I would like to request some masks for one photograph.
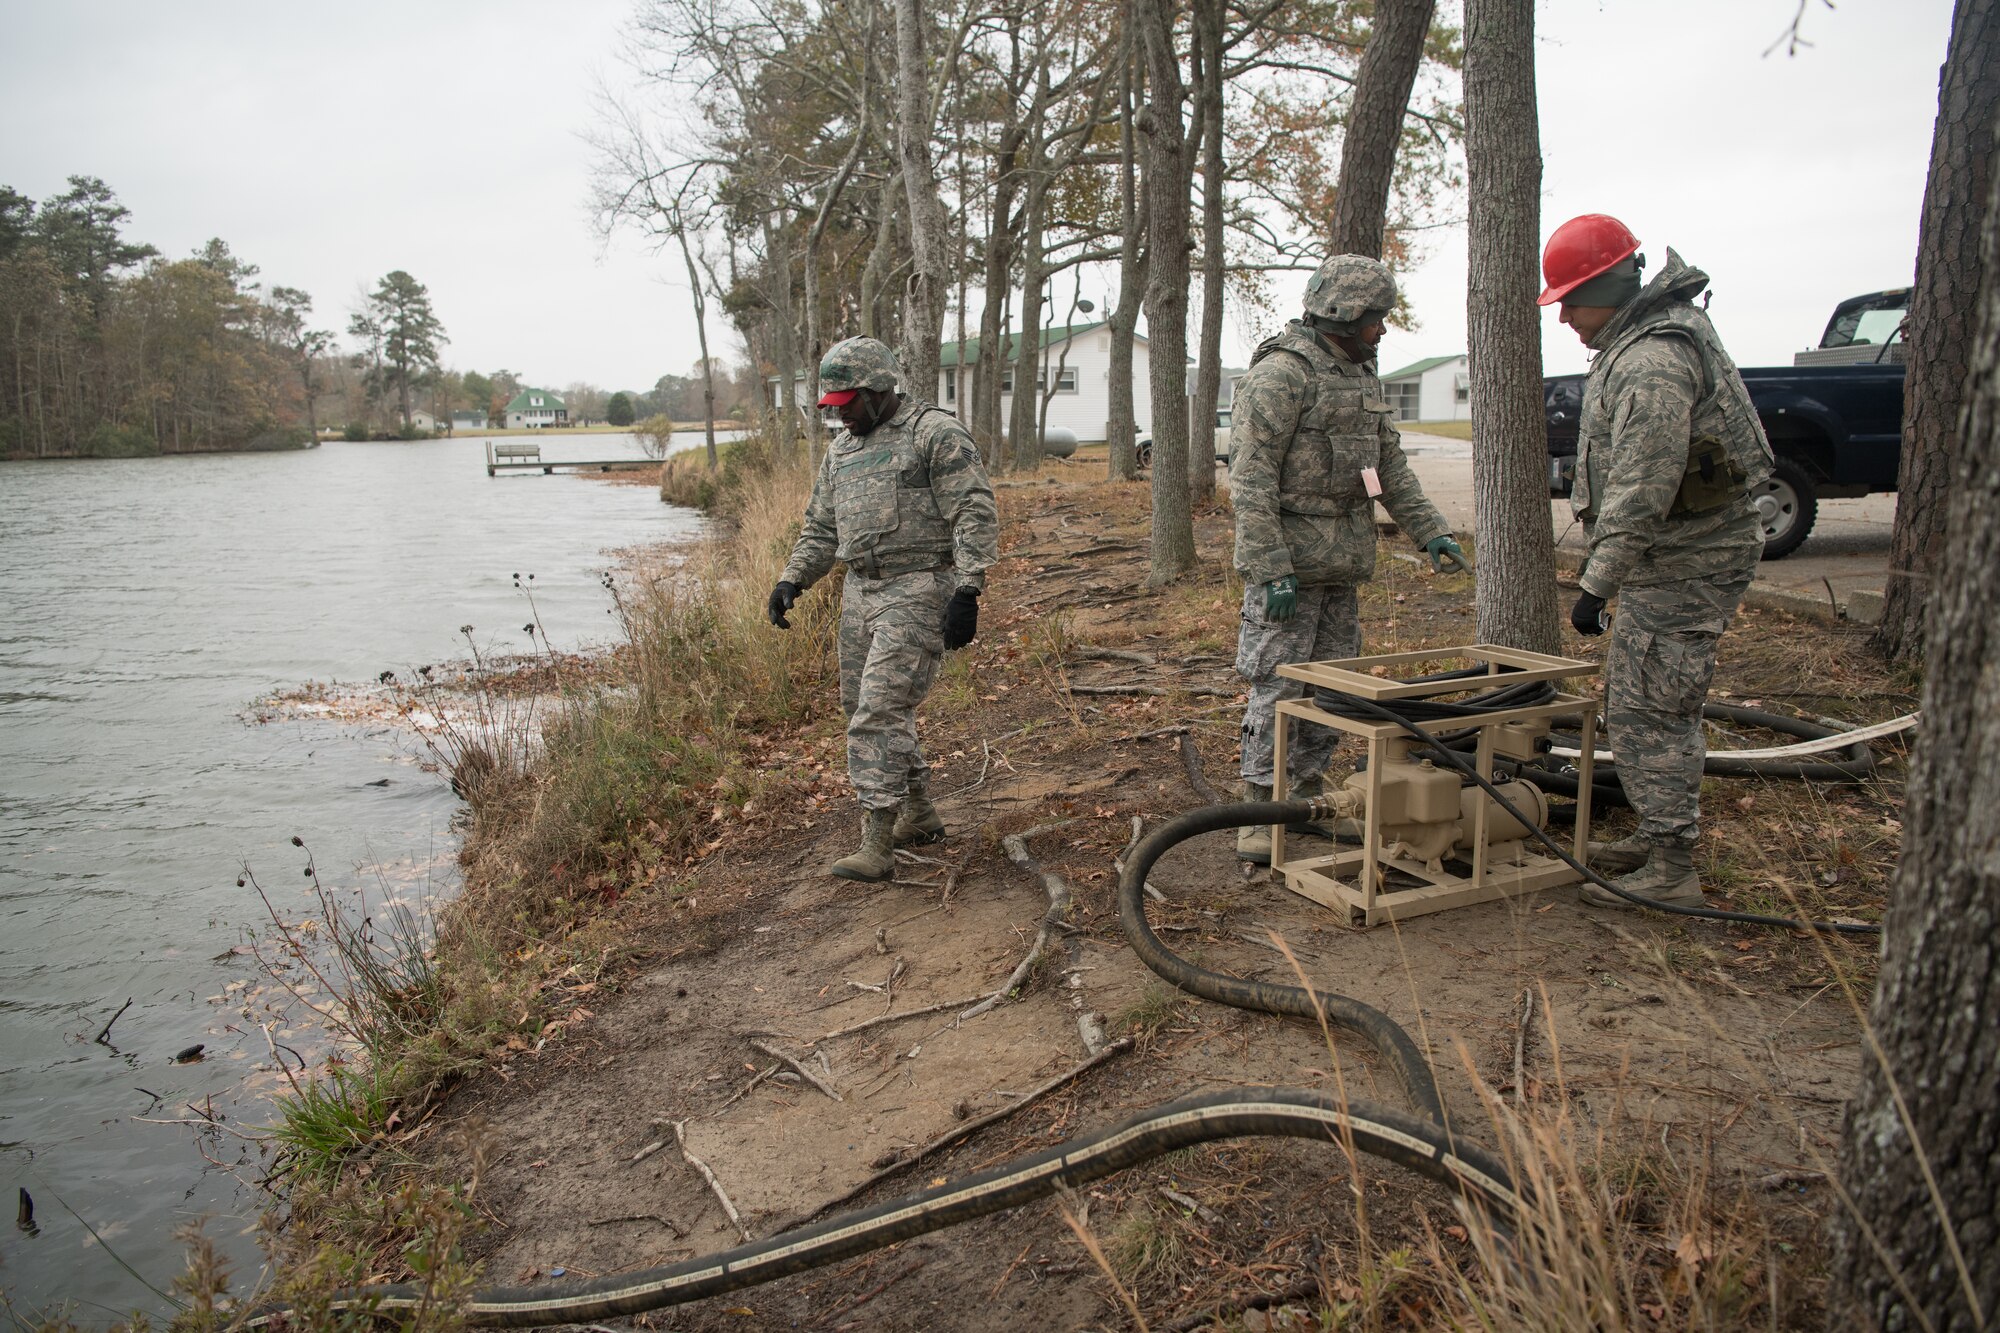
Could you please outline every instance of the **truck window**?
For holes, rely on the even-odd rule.
[[[1898,331],[1907,313],[1908,289],[1896,289],[1845,300],[1836,309],[1826,328],[1819,347],[1832,348],[1854,345],[1876,345],[1899,340]]]

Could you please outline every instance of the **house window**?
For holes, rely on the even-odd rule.
[[[1058,393],[1074,393],[1078,391],[1077,368],[1065,365],[1061,371],[1058,381]],[[1047,392],[1047,368],[1045,367],[1038,372],[1037,385],[1037,392]]]
[[[1002,371],[1000,378],[1000,392],[1004,395],[1012,394],[1013,388],[1013,373],[1010,368]]]
[[[1404,380],[1384,386],[1390,403],[1393,408],[1398,421],[1416,421],[1420,414],[1420,383],[1414,380]]]
[[[1460,376],[1455,378],[1454,401],[1458,404],[1469,404],[1469,377]]]
[[[957,392],[958,371],[954,368],[944,371],[944,398],[947,403],[956,402]]]

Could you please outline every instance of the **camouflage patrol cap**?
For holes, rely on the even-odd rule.
[[[891,350],[879,340],[867,337],[853,337],[841,341],[828,350],[820,363],[819,372],[823,392],[818,404],[822,406],[839,406],[851,402],[857,391],[864,389],[887,391],[896,388],[899,371]]]
[[[1327,258],[1308,282],[1303,301],[1304,314],[1316,320],[1344,326],[1339,332],[1354,332],[1367,314],[1384,315],[1397,304],[1397,290],[1394,278],[1387,266],[1378,260],[1361,255],[1345,254]]]

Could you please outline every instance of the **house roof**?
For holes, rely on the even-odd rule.
[[[537,410],[536,406],[530,403],[531,396],[539,396],[544,401],[538,406],[542,409],[566,409],[566,405],[560,396],[551,391],[531,389],[523,389],[505,406],[508,412]]]
[[[1379,376],[1380,380],[1385,383],[1417,376],[1437,367],[1463,358],[1465,354],[1461,353],[1427,358],[1402,368],[1392,373]]]
[[[1084,335],[1105,326],[1106,320],[1087,323],[1046,328],[1040,332],[1039,351]],[[941,346],[941,368],[949,368],[979,360],[981,339],[974,338],[966,341],[961,354],[961,343],[949,342]],[[1022,334],[1008,334],[1002,359],[1010,362],[1020,351]],[[1145,335],[1135,333],[1135,342],[1148,342]]]
[[[475,417],[484,420],[487,414],[483,411],[472,409],[467,410],[454,410],[449,414],[453,420],[471,418]]]

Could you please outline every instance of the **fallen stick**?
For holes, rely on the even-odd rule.
[[[840,1093],[819,1075],[798,1060],[779,1049],[759,1040],[753,1040],[749,1043],[756,1049],[788,1065],[810,1083],[836,1102],[844,1101]]]
[[[1223,798],[1207,781],[1198,749],[1194,746],[1191,734],[1184,732],[1179,737],[1178,746],[1189,783],[1199,797],[1205,802],[1212,805],[1221,803]]]
[[[1525,1104],[1524,1073],[1525,1041],[1534,1008],[1533,988],[1524,988],[1522,1013],[1517,1029],[1514,1053],[1513,1078],[1514,1097],[1517,1105]]]
[[[1078,658],[1093,660],[1117,660],[1145,666],[1158,666],[1158,659],[1155,655],[1141,652],[1091,646],[1080,646],[1074,652]]]
[[[1128,1036],[1111,1041],[1102,1051],[1032,1089],[998,1110],[956,1126],[918,1148],[909,1156],[876,1172],[848,1191],[822,1204],[811,1213],[786,1223],[778,1232],[790,1229],[854,1199],[882,1181],[908,1169],[930,1155],[1018,1112],[1083,1075],[1100,1064],[1132,1050],[1136,1043]]]
[[[765,1080],[775,1074],[782,1068],[782,1064],[774,1064],[768,1068],[755,1073],[749,1081],[710,1114],[710,1118],[716,1117],[745,1097]]]
[[[1129,684],[1103,685],[1086,685],[1070,684],[1069,693],[1081,695],[1142,695],[1162,697],[1172,694],[1182,694],[1215,697],[1233,697],[1236,691],[1198,685],[1182,686],[1170,690],[1156,686]]]
[[[102,1027],[94,1039],[95,1043],[110,1045],[107,1039],[112,1026],[117,1020],[133,1004],[133,999],[129,998],[112,1016]]]
[[[958,1009],[987,998],[983,992],[972,996],[945,1001],[914,1009],[881,1014],[822,1035],[814,1040],[814,1045],[854,1034],[884,1024],[953,1009]]]
[[[1060,875],[1043,869],[1028,850],[1027,842],[1034,837],[1079,822],[1076,817],[1035,826],[1021,833],[1003,837],[1001,846],[1015,864],[1040,882],[1049,901],[1035,939],[1028,953],[998,989],[960,1015],[961,1021],[988,1011],[1023,983],[1041,957],[1071,900],[1071,893],[1067,881]]]
[[[690,1153],[685,1144],[685,1121],[673,1121],[672,1126],[676,1141],[684,1160],[702,1176],[719,1202],[726,1216],[746,1243],[753,1239],[732,1202],[712,1170],[702,1161]]]

